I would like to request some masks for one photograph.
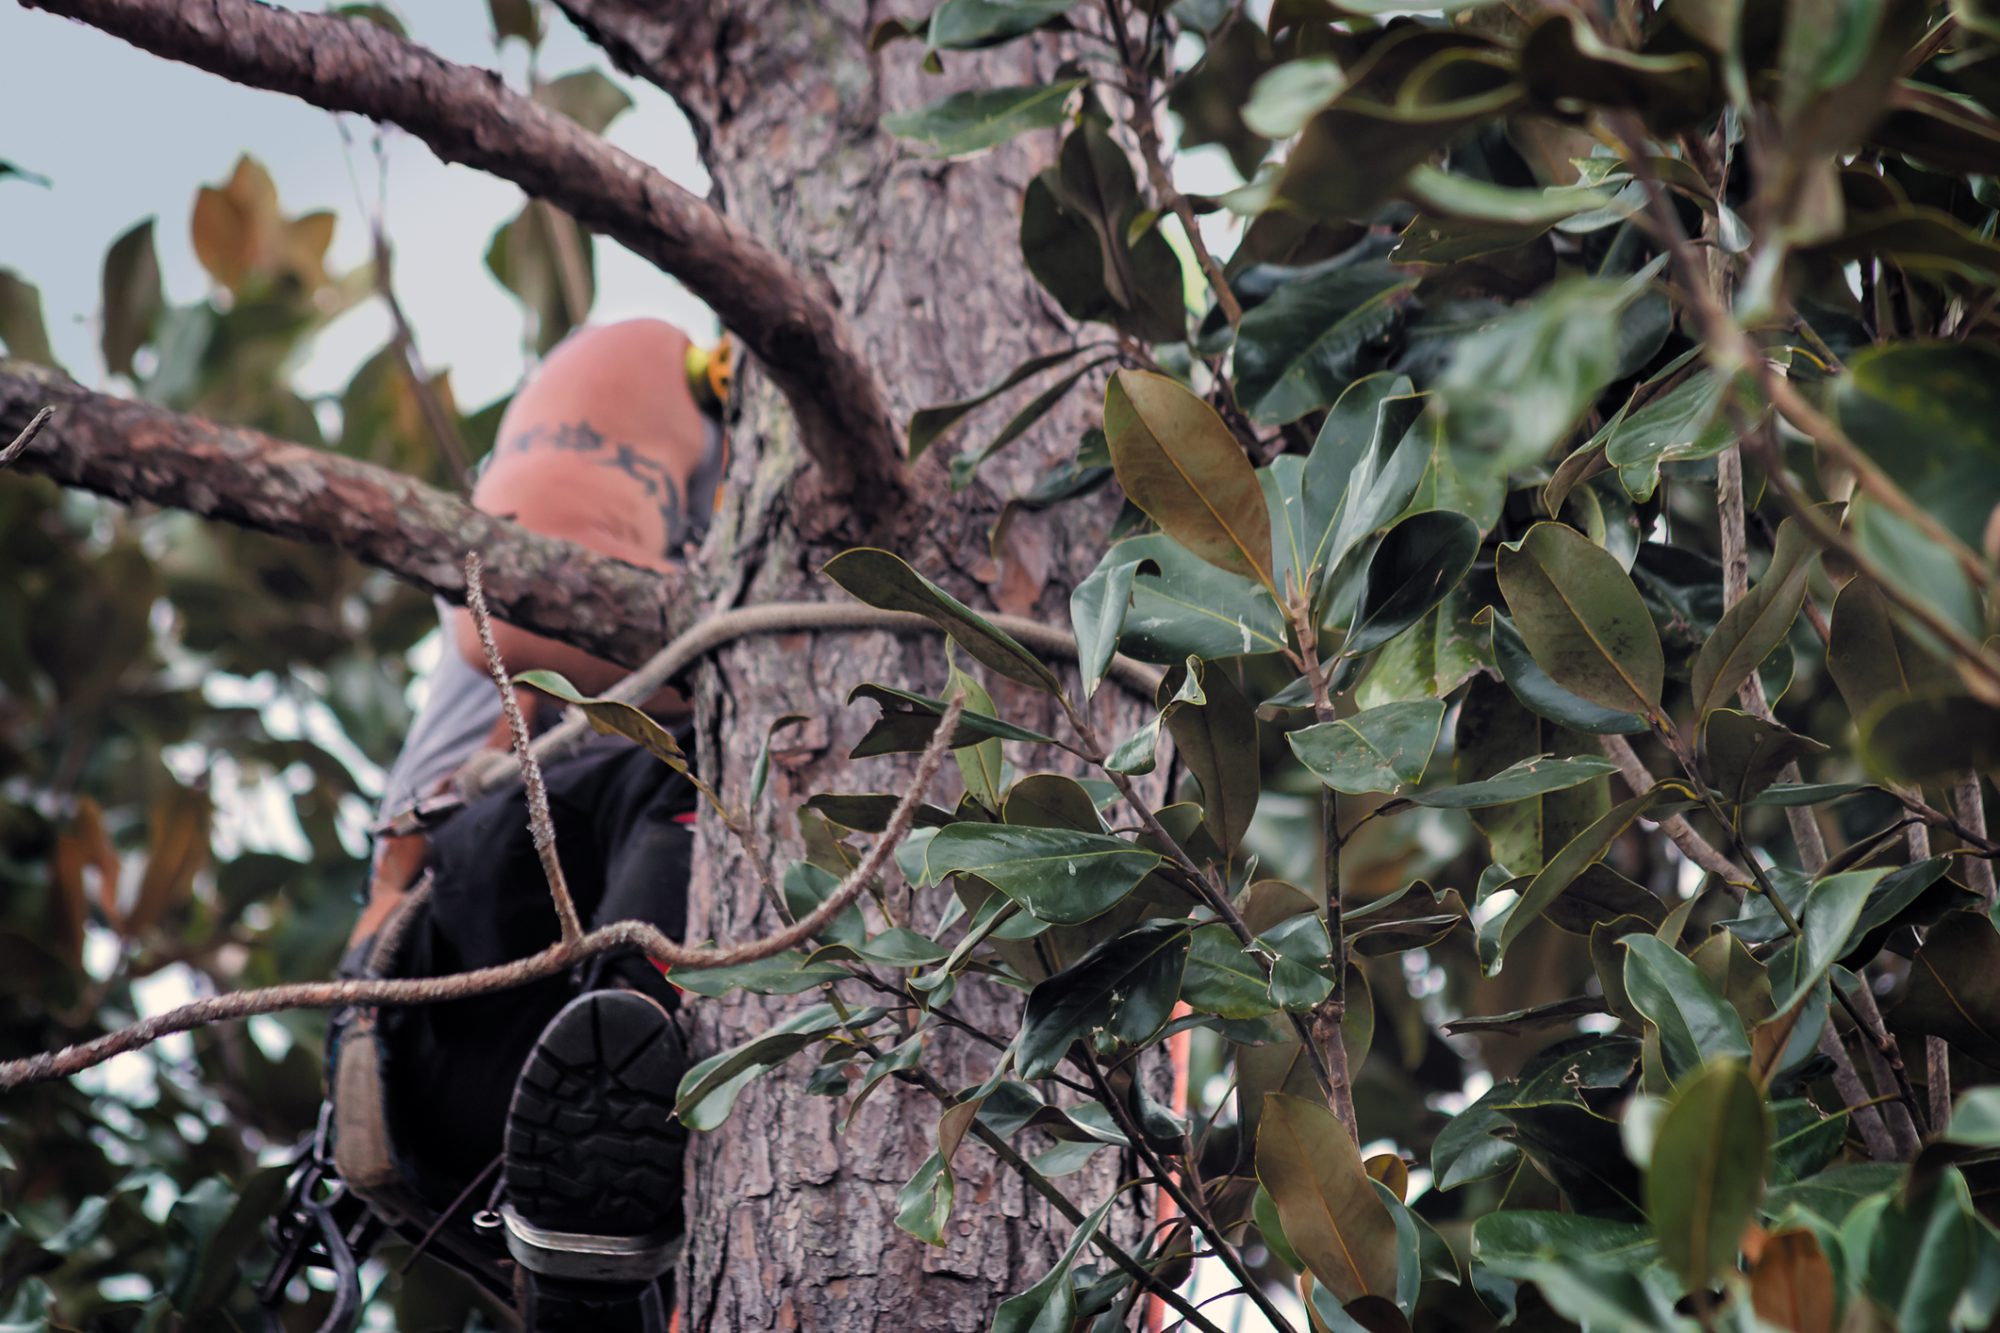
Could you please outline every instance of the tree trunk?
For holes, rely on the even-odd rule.
[[[1077,336],[1021,265],[1016,234],[1022,189],[1057,146],[1049,131],[965,164],[920,160],[877,128],[881,114],[927,104],[958,87],[1046,80],[1058,59],[1048,46],[954,59],[945,78],[922,75],[914,44],[866,52],[875,6],[740,0],[648,16],[670,43],[629,62],[668,87],[695,120],[721,204],[752,233],[828,285],[882,378],[899,425],[917,406],[962,395],[1034,353],[1069,345]],[[957,1154],[958,1200],[944,1249],[931,1249],[895,1228],[896,1193],[934,1148],[938,1105],[920,1090],[893,1083],[879,1090],[844,1136],[837,1129],[846,1101],[807,1095],[802,1060],[754,1083],[720,1131],[696,1138],[689,1163],[689,1246],[682,1273],[683,1315],[690,1329],[962,1330],[985,1327],[997,1302],[1040,1278],[1067,1237],[1069,1226],[976,1142]],[[888,545],[964,600],[1067,624],[1067,590],[1096,563],[1110,511],[1101,503],[1019,516],[994,559],[988,541],[1002,502],[1073,450],[1102,390],[1089,384],[982,473],[984,484],[952,498],[936,456],[915,468],[916,512],[844,516],[820,511],[787,484],[805,464],[787,408],[753,370],[734,440],[730,503],[704,556],[706,578],[738,602],[842,596],[817,570],[857,534]],[[793,712],[813,720],[785,734],[756,823],[780,868],[800,855],[794,810],[815,791],[897,791],[910,763],[845,757],[874,716],[870,705],[845,706],[846,691],[865,680],[939,693],[946,668],[940,640],[852,634],[752,640],[722,656],[700,690],[702,764],[738,802],[772,721]],[[718,940],[748,938],[778,923],[742,853],[712,819],[702,823],[690,923]],[[811,998],[734,997],[695,1006],[696,1050],[704,1055],[760,1033]],[[926,1066],[952,1090],[980,1083],[994,1066],[995,1049],[951,1033],[929,1046]],[[963,987],[953,1007],[1004,1042],[1012,1038],[1019,995]],[[1055,731],[1060,721],[1045,699],[1001,679],[986,680],[1004,717]],[[939,920],[941,890],[917,894],[897,883],[890,894],[899,918],[920,929]],[[1061,1183],[1086,1211],[1106,1195],[1111,1162]],[[1046,767],[1055,756],[1015,752],[1015,763]],[[1135,1211],[1113,1225],[1129,1237],[1140,1221]]]

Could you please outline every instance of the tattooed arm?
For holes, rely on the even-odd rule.
[[[687,530],[686,495],[707,449],[707,427],[687,385],[683,363],[688,341],[680,331],[660,321],[638,320],[581,330],[560,344],[505,412],[494,452],[473,492],[476,507],[511,518],[532,530],[564,538],[645,568],[666,569],[679,562]],[[599,692],[624,675],[624,669],[552,640],[500,623],[495,628],[503,658],[511,672],[540,668],[558,671],[586,692]],[[461,655],[483,670],[483,656],[468,615],[454,614],[454,630]]]

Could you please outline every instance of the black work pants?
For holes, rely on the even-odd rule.
[[[674,1007],[677,995],[646,958],[604,958],[531,985],[456,1001],[382,1010],[388,1121],[398,1149],[425,1198],[440,1207],[498,1156],[514,1082],[541,1030],[566,1002],[584,990],[626,985]],[[649,922],[676,940],[684,934],[695,791],[687,780],[638,747],[606,739],[546,768],[546,780],[560,863],[585,930],[627,919]],[[393,973],[407,977],[438,976],[490,966],[538,953],[560,938],[552,899],[527,823],[525,797],[517,788],[468,806],[430,833],[427,865],[433,880],[428,900],[414,915],[393,960]]]

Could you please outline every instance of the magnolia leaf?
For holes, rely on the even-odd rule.
[[[1058,924],[1078,924],[1093,919],[1117,904],[1163,861],[1161,856],[1117,838],[1071,830],[1004,825],[960,823],[939,830],[925,848],[923,881],[928,885],[952,874],[970,874],[993,885],[1040,920]]]
[[[891,553],[873,548],[857,548],[842,553],[826,563],[822,571],[850,594],[876,608],[915,613],[933,621],[969,655],[1003,676],[1050,694],[1061,694],[1061,686],[1052,672],[1012,636],[999,629]]]
[[[1366,1172],[1352,1136],[1325,1105],[1274,1091],[1265,1097],[1256,1135],[1256,1175],[1275,1203],[1287,1241],[1311,1274],[1344,1304],[1372,1295],[1395,1296],[1399,1249],[1396,1223]]]
[[[1002,44],[1059,19],[1077,0],[945,0],[932,13],[925,40],[935,50],[977,49]]]
[[[1346,264],[1334,261],[1317,272],[1307,270],[1246,313],[1237,329],[1234,359],[1236,397],[1252,420],[1264,424],[1283,424],[1332,404],[1356,378],[1355,371],[1367,347],[1389,330],[1417,280],[1385,263]]]
[[[1190,655],[1213,658],[1286,651],[1290,639],[1286,618],[1269,592],[1256,581],[1229,573],[1196,556],[1165,534],[1152,534],[1117,543],[1109,556],[1138,566],[1117,647],[1147,662],[1178,662]]]
[[[842,1025],[843,1018],[832,1006],[821,1004],[804,1010],[772,1029],[702,1061],[688,1070],[679,1085],[674,1113],[689,1129],[709,1131],[725,1122],[739,1093],[749,1082]]]
[[[1444,510],[1424,510],[1404,517],[1387,531],[1369,561],[1359,611],[1341,651],[1349,656],[1366,653],[1396,637],[1440,603],[1468,572],[1480,546],[1478,525],[1464,515]]]
[[[105,256],[102,278],[102,321],[101,347],[108,372],[132,377],[134,354],[152,340],[154,326],[165,310],[160,270],[154,243],[154,219],[148,218],[117,238]]]
[[[1768,1161],[1770,1126],[1761,1088],[1739,1061],[1722,1058],[1679,1087],[1657,1133],[1644,1181],[1646,1211],[1664,1259],[1692,1290],[1705,1291],[1719,1273],[1734,1270],[1740,1240],[1762,1192]]]
[[[1474,809],[1502,805],[1536,796],[1567,790],[1618,771],[1615,762],[1591,755],[1559,760],[1541,756],[1522,760],[1488,778],[1478,781],[1410,792],[1406,798],[1422,806],[1449,809]]]
[[[1773,557],[1763,577],[1725,614],[1699,650],[1691,670],[1690,689],[1698,719],[1724,705],[1789,632],[1803,602],[1808,578],[1820,552],[1816,541],[1796,519],[1786,519],[1779,528]]]
[[[1702,724],[1703,748],[1713,783],[1728,803],[1738,806],[1747,804],[1772,784],[1786,765],[1814,753],[1826,753],[1828,747],[1771,721],[1728,708],[1718,708],[1707,714]]]
[[[1591,866],[1599,860],[1635,820],[1666,800],[1686,797],[1686,790],[1671,783],[1660,783],[1644,794],[1625,801],[1586,827],[1549,860],[1520,892],[1520,896],[1507,915],[1499,933],[1496,963],[1513,941]]]
[[[1028,997],[1014,1048],[1016,1068],[1023,1079],[1043,1078],[1055,1072],[1073,1043],[1102,1027],[1129,1044],[1143,1043],[1166,1024],[1181,993],[1190,933],[1185,921],[1150,921],[1095,946],[1074,964],[1038,983]]]
[[[1243,448],[1212,408],[1175,380],[1145,371],[1122,370],[1113,375],[1106,388],[1105,429],[1117,478],[1129,498],[1179,544],[1218,567],[1271,586],[1271,525],[1261,489]]]
[[[1835,383],[1835,409],[1846,433],[1916,503],[1972,549],[1980,549],[1994,506],[2000,503],[2000,353],[1981,341],[1928,342],[1908,340],[1857,351]]]
[[[1502,546],[1498,563],[1499,584],[1521,636],[1535,661],[1559,687],[1591,703],[1616,712],[1657,716],[1664,677],[1664,658],[1658,632],[1635,586],[1615,557],[1572,528],[1554,523],[1537,523],[1522,540]]]
[[[1833,601],[1826,666],[1853,716],[1860,719],[1884,698],[1943,690],[1955,683],[1955,675],[1896,624],[1880,587],[1865,577],[1854,577],[1843,587]]]
[[[966,398],[922,408],[912,415],[907,434],[907,455],[912,460],[920,457],[929,446],[975,409],[1022,382],[1075,357],[1086,349],[1080,346],[1032,357],[996,381]]]
[[[955,1204],[956,1180],[949,1161],[941,1151],[932,1153],[919,1168],[917,1172],[898,1192],[896,1223],[899,1229],[930,1245],[942,1247],[948,1243],[944,1229]]]
[[[934,158],[965,157],[989,149],[1023,132],[1062,124],[1070,96],[1087,81],[1073,78],[1051,84],[976,89],[958,92],[922,109],[883,117],[882,126],[891,134],[926,144]]]
[[[1314,725],[1289,733],[1286,739],[1296,757],[1327,786],[1349,793],[1392,792],[1420,781],[1437,742],[1445,708],[1442,700],[1424,700],[1390,704],[1342,719]]]
[[[1954,1048],[1990,1067],[2000,1068],[2000,932],[1978,912],[1948,911],[1930,930],[1911,962],[1907,991],[1892,1015],[1900,1026],[1948,1040]]]
[[[1083,1248],[1092,1241],[1120,1194],[1115,1192],[1078,1226],[1053,1268],[1029,1289],[1002,1302],[995,1312],[991,1333],[1049,1333],[1074,1328],[1079,1311],[1071,1272]]]
[[[1621,941],[1628,952],[1622,981],[1630,1002],[1660,1034],[1661,1050],[1669,1076],[1678,1082],[1701,1070],[1708,1061],[1724,1057],[1748,1063],[1751,1048],[1741,1019],[1733,1007],[1716,992],[1693,962],[1665,942],[1649,934],[1632,934]]]
[[[1748,1272],[1751,1304],[1760,1320],[1773,1327],[1807,1333],[1835,1333],[1839,1294],[1834,1272],[1812,1229],[1802,1227],[1778,1231],[1766,1237]]]
[[[1161,721],[1173,738],[1180,758],[1201,785],[1204,827],[1224,854],[1233,851],[1248,829],[1257,808],[1261,786],[1258,724],[1253,706],[1238,689],[1228,672],[1190,657],[1185,670],[1200,685],[1200,702],[1171,697],[1161,708]],[[1171,676],[1162,685],[1163,692],[1174,683]]]

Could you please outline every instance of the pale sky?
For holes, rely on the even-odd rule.
[[[226,181],[240,152],[249,151],[271,171],[288,214],[327,209],[339,215],[328,268],[340,272],[365,258],[377,177],[369,121],[336,117],[288,97],[246,88],[139,51],[93,29],[0,0],[0,45],[8,70],[0,82],[0,158],[51,178],[51,189],[0,177],[0,264],[39,286],[56,355],[73,374],[94,385],[104,377],[95,324],[103,254],[115,237],[146,215],[158,215],[156,234],[169,301],[185,304],[206,292],[209,280],[194,258],[187,225],[196,189]],[[519,209],[523,196],[515,186],[465,168],[442,165],[421,142],[391,131],[385,217],[395,253],[396,285],[430,369],[451,368],[455,398],[468,410],[512,389],[523,366],[520,308],[484,267],[490,233]],[[610,129],[609,139],[699,195],[709,188],[685,120],[665,95],[645,83],[616,76],[599,53],[556,16],[538,65],[545,78],[592,66],[612,75],[636,102]],[[674,281],[615,243],[599,238],[597,320],[646,314],[674,320],[703,340],[713,335],[713,316]],[[518,41],[496,58],[483,0],[421,0],[400,5],[414,38],[453,60],[501,69],[515,87],[525,86],[526,54]],[[300,373],[308,392],[334,391],[387,339],[388,317],[371,301],[345,316],[322,336]],[[355,144],[343,145],[342,121]]]

